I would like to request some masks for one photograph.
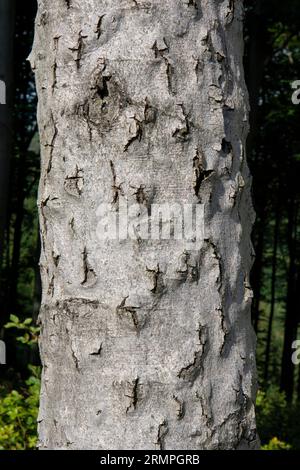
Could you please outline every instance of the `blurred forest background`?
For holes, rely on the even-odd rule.
[[[300,107],[292,103],[292,82],[300,79],[300,6],[298,0],[246,0],[245,35],[245,69],[251,104],[251,133],[248,140],[248,159],[253,177],[253,197],[257,217],[253,235],[256,258],[252,272],[252,283],[254,294],[252,313],[253,326],[258,336],[257,355],[259,386],[257,413],[258,428],[264,449],[300,449],[300,366],[292,363],[292,344],[300,335],[300,313],[298,297],[300,290],[300,131],[299,127]],[[13,79],[7,89],[8,99],[5,116],[1,113],[1,124],[11,129],[1,156],[0,221],[0,337],[7,345],[7,366],[0,365],[0,449],[27,449],[36,447],[36,423],[38,403],[40,367],[37,343],[38,329],[37,320],[41,290],[38,263],[40,247],[37,208],[36,203],[40,162],[36,115],[37,102],[33,76],[27,58],[32,47],[36,0],[16,1],[15,7],[0,10],[0,30],[6,33],[5,41],[1,41],[1,48],[6,49],[0,56],[0,80],[3,69]],[[12,53],[7,34],[11,36],[14,48]],[[1,5],[14,3],[1,0]]]

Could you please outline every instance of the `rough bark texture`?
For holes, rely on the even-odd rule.
[[[242,2],[229,0],[121,0],[117,2],[110,0],[40,0],[31,63],[35,69],[39,99],[39,123],[42,147],[42,169],[39,200],[42,243],[43,302],[40,315],[43,370],[39,430],[40,448],[151,449],[241,449],[257,447],[254,415],[255,373],[254,337],[250,322],[251,290],[249,286],[249,272],[252,261],[250,236],[253,214],[249,193],[250,178],[245,158],[245,140],[248,128],[248,99],[243,77]],[[187,251],[183,241],[101,241],[96,236],[98,204],[107,202],[115,212],[122,200],[149,206],[153,203],[177,202],[205,204],[205,238],[201,249]]]

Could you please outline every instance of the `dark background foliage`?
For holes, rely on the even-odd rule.
[[[300,138],[299,127],[300,107],[292,103],[292,82],[300,79],[300,6],[298,0],[245,0],[245,69],[251,107],[250,123],[251,131],[248,141],[248,159],[253,177],[253,200],[257,216],[253,234],[253,244],[257,255],[252,272],[253,297],[252,320],[258,338],[257,357],[259,381],[259,393],[257,403],[258,428],[263,444],[272,449],[289,448],[300,449],[300,367],[292,362],[292,344],[299,330],[300,312],[297,294],[300,290],[300,235],[299,231],[300,207]],[[33,74],[26,59],[31,51],[36,4],[36,0],[16,1],[14,15],[14,53],[12,62],[13,90],[10,104],[13,119],[11,148],[8,155],[10,170],[6,177],[9,182],[8,206],[0,208],[6,211],[6,223],[0,255],[0,338],[4,338],[7,345],[8,366],[1,366],[0,399],[0,427],[5,430],[0,434],[0,448],[26,448],[35,446],[35,425],[38,390],[38,368],[28,367],[28,363],[39,366],[35,324],[39,308],[41,287],[38,268],[39,244],[36,198],[39,174],[39,146],[36,122],[36,97]]]

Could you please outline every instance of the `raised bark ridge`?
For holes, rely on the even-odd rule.
[[[253,215],[249,192],[250,178],[245,158],[245,140],[248,128],[248,99],[243,77],[242,1],[180,0],[89,0],[40,0],[31,64],[35,70],[39,99],[39,121],[42,149],[42,169],[39,198],[42,246],[43,303],[40,316],[43,372],[39,426],[40,448],[149,449],[230,449],[255,448],[257,444],[254,413],[255,383],[254,338],[250,322],[251,290],[249,286],[249,272],[252,261],[250,237]],[[205,204],[205,239],[199,250],[186,250],[184,242],[139,240],[102,241],[97,238],[97,207],[105,201],[116,213],[122,201],[148,207],[152,204],[170,202]]]

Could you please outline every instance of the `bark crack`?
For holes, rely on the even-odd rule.
[[[96,282],[97,276],[94,270],[91,266],[88,259],[88,254],[87,249],[85,246],[84,249],[82,253],[83,269],[83,279],[81,283],[82,287],[92,287]]]
[[[173,398],[176,404],[176,412],[177,420],[182,420],[185,414],[185,405],[184,401],[181,401],[177,396],[173,395]]]
[[[164,420],[160,425],[159,423],[157,435],[157,440],[156,444],[159,446],[159,450],[165,450],[165,439],[169,431],[167,420]]]
[[[117,306],[116,313],[120,316],[129,316],[132,322],[133,326],[137,333],[138,332],[139,332],[141,325],[138,318],[137,311],[140,307],[134,306],[129,306],[125,305],[126,301],[129,296],[126,296],[122,301],[120,305]]]
[[[203,166],[203,158],[199,151],[199,149],[196,149],[196,154],[193,159],[194,178],[193,183],[193,187],[195,195],[200,199],[199,193],[201,188],[202,183],[210,177],[214,172],[214,170],[210,169],[209,170],[205,170]]]
[[[128,398],[130,398],[130,403],[127,408],[126,410],[126,414],[131,411],[132,411],[136,410],[139,399],[139,394],[140,388],[139,377],[138,377],[132,381],[131,395],[124,395]]]
[[[95,33],[96,33],[97,39],[99,39],[102,33],[102,22],[105,15],[104,13],[103,15],[99,16],[99,18],[96,26]]]
[[[197,331],[200,345],[200,349],[194,352],[194,358],[192,362],[185,366],[178,372],[177,376],[182,379],[186,380],[193,383],[203,370],[203,359],[207,342],[208,342],[207,327],[200,324]]]

